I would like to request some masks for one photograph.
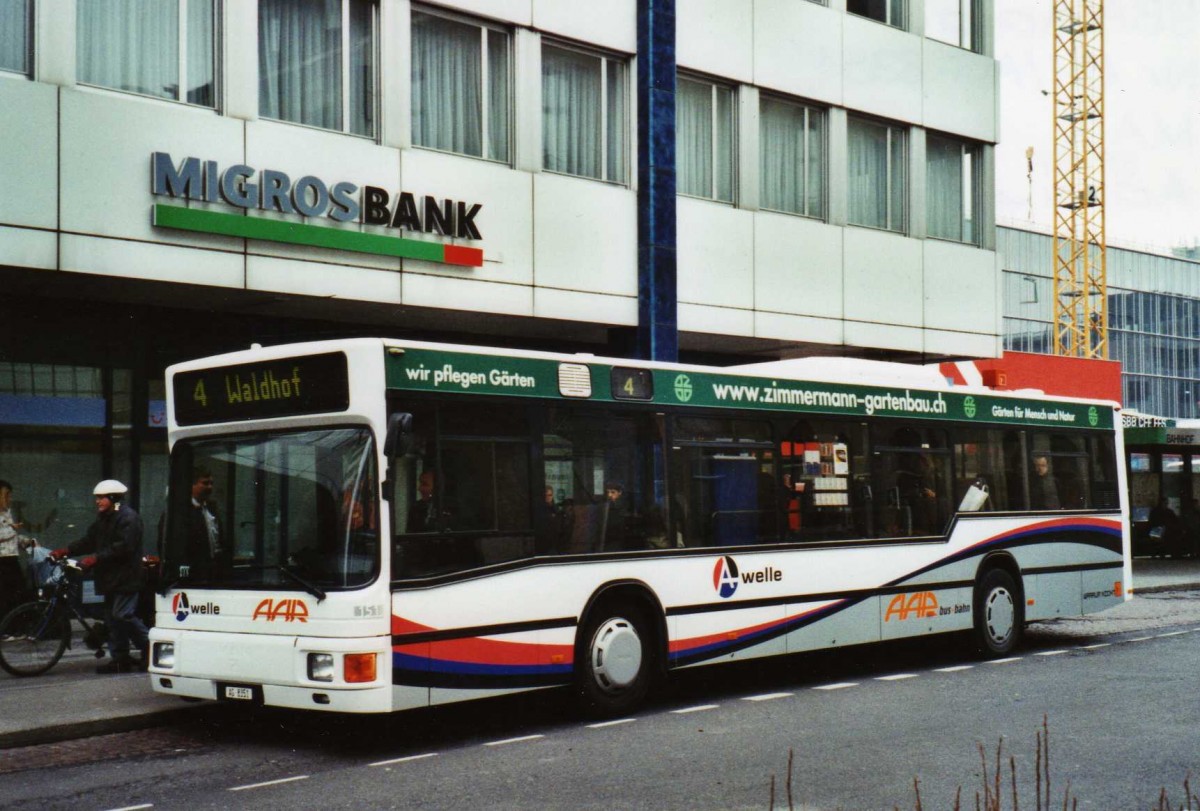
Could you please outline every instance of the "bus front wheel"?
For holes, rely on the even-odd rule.
[[[991,569],[983,577],[976,588],[974,627],[977,645],[981,653],[987,657],[1003,656],[1013,651],[1019,643],[1023,630],[1024,623],[1023,604],[1016,584],[1011,574],[1002,569]]]
[[[593,612],[581,632],[576,667],[578,689],[582,707],[589,715],[604,717],[618,715],[632,710],[644,699],[649,689],[652,669],[651,634],[643,614],[629,605],[600,606]]]

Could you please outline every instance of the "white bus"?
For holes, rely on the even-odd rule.
[[[680,668],[947,632],[971,632],[983,655],[1002,656],[1017,646],[1026,622],[1100,611],[1129,597],[1131,572],[1123,449],[1118,404],[952,385],[931,369],[867,361],[812,359],[720,368],[377,339],[352,339],[252,349],[172,366],[167,372],[171,463],[169,503],[161,546],[165,578],[152,637],[153,689],[169,695],[345,712],[384,712],[570,684],[595,714],[622,714],[637,705],[656,678]]]

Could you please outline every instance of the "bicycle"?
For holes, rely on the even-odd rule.
[[[14,608],[0,620],[0,668],[17,677],[35,676],[46,672],[58,662],[72,642],[71,618],[78,620],[84,627],[83,643],[94,651],[97,658],[104,657],[103,647],[108,635],[107,627],[102,621],[88,619],[82,610],[82,569],[67,561],[51,559],[52,573],[46,585],[40,588],[40,598]]]

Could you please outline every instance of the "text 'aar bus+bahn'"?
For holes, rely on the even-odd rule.
[[[656,678],[678,668],[945,632],[972,632],[984,655],[1003,655],[1018,645],[1025,622],[1100,611],[1129,596],[1130,570],[1122,439],[1117,404],[951,385],[932,369],[864,361],[805,359],[725,369],[385,340],[356,339],[254,349],[172,366],[168,374],[171,457],[169,508],[161,549],[166,587],[158,599],[150,673],[155,691],[180,696],[349,712],[383,712],[571,684],[591,713],[614,714],[634,708]]]

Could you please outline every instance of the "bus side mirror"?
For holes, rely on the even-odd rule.
[[[413,419],[410,413],[398,412],[389,415],[384,445],[384,450],[388,463],[388,473],[387,480],[383,483],[385,500],[393,501],[394,495],[393,490],[396,485],[396,481],[393,475],[393,468],[397,459],[410,453],[414,444],[414,436],[412,428]]]
[[[385,455],[390,459],[408,454],[412,450],[413,440],[413,432],[412,428],[413,418],[411,413],[397,412],[389,416],[384,446]]]

